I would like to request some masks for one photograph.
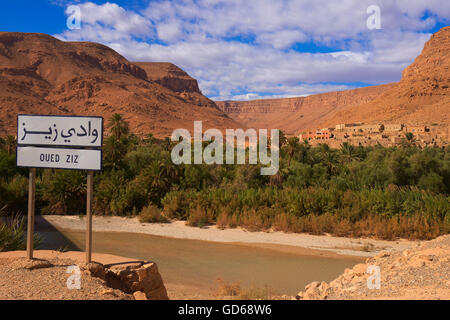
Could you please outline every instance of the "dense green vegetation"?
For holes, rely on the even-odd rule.
[[[5,251],[22,250],[26,250],[26,221],[24,217],[16,215],[15,216],[1,217],[2,211],[0,209],[0,252]],[[34,239],[33,247],[38,248],[41,242],[39,235],[35,234]]]
[[[418,148],[411,142],[395,148],[375,147],[359,147],[343,144],[340,149],[331,149],[325,144],[313,147],[295,138],[281,138],[282,145],[279,173],[274,176],[260,176],[259,165],[176,165],[171,162],[170,152],[174,144],[169,139],[159,140],[150,135],[141,139],[130,133],[127,123],[118,114],[109,121],[109,136],[104,139],[104,170],[94,177],[94,202],[95,214],[128,216],[141,214],[141,221],[165,221],[169,218],[186,220],[189,225],[198,226],[213,224],[223,227],[242,226],[251,230],[275,229],[290,232],[328,233],[346,236],[373,236],[389,239],[397,237],[428,239],[450,231],[450,149]],[[38,170],[36,195],[38,212],[44,214],[85,214],[86,173],[81,171]],[[5,207],[10,213],[26,212],[27,200],[27,170],[15,168],[14,140],[9,137],[0,141],[0,208]]]

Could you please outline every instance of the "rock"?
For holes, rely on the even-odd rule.
[[[302,297],[305,301],[306,300],[318,299],[320,295],[320,291],[319,288],[321,284],[321,283],[316,281],[309,284],[305,287],[305,291]]]
[[[375,259],[379,259],[384,258],[391,256],[391,253],[387,252],[388,251],[384,251],[380,252],[377,256],[376,254]]]
[[[324,300],[328,297],[328,293],[329,293],[331,289],[327,283],[325,282],[321,282],[320,287],[319,285],[318,289],[320,293],[320,299]]]
[[[147,300],[146,294],[144,292],[140,291],[135,291],[133,294],[135,300]]]
[[[375,264],[376,260],[375,257],[370,257],[365,260],[365,264],[370,265],[371,265]]]
[[[354,274],[358,276],[361,276],[365,274],[367,270],[367,265],[365,264],[358,264],[354,266],[353,269],[352,268]]]
[[[330,282],[330,287],[335,288],[340,288],[342,287],[342,283],[340,278],[338,278]]]
[[[351,281],[355,276],[356,275],[352,272],[354,271],[349,271],[351,272],[344,273],[343,278],[344,281]]]
[[[104,266],[102,264],[94,262],[84,266],[83,269],[89,271],[91,275],[103,279],[108,287],[119,290],[126,293],[133,294],[136,292],[140,292],[145,295],[145,300],[168,300],[167,292],[160,274],[155,263],[145,263],[145,262],[121,264]],[[141,297],[139,293],[136,294]]]
[[[427,261],[436,261],[438,260],[436,256],[434,255],[430,255],[426,254],[424,255],[419,255],[419,259]]]
[[[140,263],[142,264],[122,265],[115,266],[114,269],[107,271],[105,279],[109,286],[120,289],[125,292],[132,293],[139,291],[144,292],[148,300],[168,300],[167,292],[160,275],[156,263]]]
[[[305,291],[308,291],[310,289],[314,289],[319,287],[320,283],[321,282],[316,281],[315,282],[311,282],[311,283],[305,286]]]
[[[91,262],[91,263],[81,266],[81,270],[82,269],[89,272],[92,276],[101,278],[103,279],[105,275],[105,267],[100,263],[95,262]]]
[[[105,289],[101,291],[100,294],[103,295],[108,295],[117,296],[113,289]]]
[[[147,276],[147,270],[144,268],[140,268],[136,270],[136,271],[138,278],[139,281],[143,281]]]
[[[345,292],[354,291],[359,287],[355,285],[356,286],[353,286],[346,288],[341,291]]]
[[[322,292],[328,289],[329,287],[329,286],[326,282],[322,281],[319,286],[318,288],[320,292]]]
[[[350,282],[351,285],[362,282],[363,281],[364,281],[362,277],[357,277],[353,278]]]

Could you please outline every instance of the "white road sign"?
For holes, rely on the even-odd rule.
[[[103,117],[73,116],[59,116],[37,115],[18,115],[17,122],[17,141],[18,145],[64,146],[93,147],[102,147],[103,125]]]
[[[57,148],[50,148],[27,146],[17,146],[17,166],[21,167],[44,168],[69,169],[90,170],[101,170],[102,164],[102,154],[101,150],[79,149]]]

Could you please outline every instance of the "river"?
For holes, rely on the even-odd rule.
[[[194,286],[205,289],[212,289],[217,278],[232,282],[238,282],[243,286],[270,287],[274,293],[294,295],[310,282],[315,281],[330,281],[343,272],[345,268],[350,267],[359,262],[362,258],[352,258],[348,257],[334,258],[296,254],[279,250],[245,245],[180,239],[134,233],[108,232],[93,232],[93,252],[107,253],[142,260],[155,261],[165,282]],[[43,231],[39,232],[43,240],[40,249],[51,249],[84,250],[84,232],[59,230],[57,231]]]

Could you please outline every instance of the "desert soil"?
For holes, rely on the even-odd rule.
[[[382,252],[373,257],[367,259],[364,264],[359,264],[350,269],[346,269],[342,275],[329,283],[323,282],[313,282],[306,286],[304,291],[298,293],[297,299],[301,300],[320,299],[362,299],[366,300],[373,299],[419,299],[450,300],[450,235],[446,235],[400,252]],[[373,270],[369,276],[368,271],[369,266],[379,266],[379,287],[377,288]]]
[[[186,226],[184,221],[176,221],[169,223],[140,223],[137,218],[93,216],[93,230],[99,232],[122,232],[143,233],[152,235],[185,239],[241,244],[270,248],[285,251],[293,251],[305,255],[340,256],[338,255],[369,257],[383,251],[399,251],[415,246],[420,242],[407,240],[389,241],[361,238],[348,238],[325,235],[320,236],[305,234],[298,234],[279,232],[250,232],[240,228],[222,230],[214,226],[200,228]],[[43,224],[48,223],[58,229],[81,231],[85,230],[86,224],[84,216],[70,216],[49,215],[36,217],[36,224]]]
[[[104,281],[98,278],[89,275],[82,271],[80,272],[81,280],[81,284],[80,289],[68,289],[67,282],[71,274],[67,272],[68,266],[75,265],[83,266],[85,255],[83,252],[62,252],[47,250],[38,250],[34,252],[35,260],[29,261],[26,257],[26,252],[22,251],[0,252],[0,300],[107,300],[129,300],[134,299],[132,295],[107,287]],[[105,254],[93,254],[93,260],[104,264],[130,261],[131,259]]]

